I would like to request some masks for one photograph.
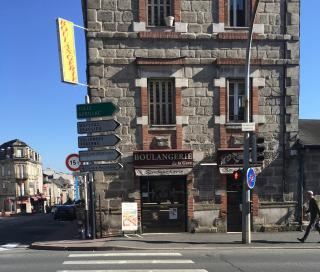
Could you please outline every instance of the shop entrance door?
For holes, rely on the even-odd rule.
[[[242,180],[238,181],[233,181],[231,175],[228,175],[227,178],[227,232],[241,232],[242,230],[242,213],[241,209],[242,199]]]
[[[141,214],[142,228],[143,232],[185,232],[187,219],[186,216],[186,176],[173,177],[171,176],[165,177],[145,177],[141,178]]]

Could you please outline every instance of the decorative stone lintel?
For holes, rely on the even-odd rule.
[[[221,115],[219,116],[214,116],[215,120],[215,124],[226,124],[226,116],[225,115]]]
[[[188,116],[176,116],[176,124],[179,125],[187,125],[189,124],[189,120]]]
[[[144,116],[140,117],[137,117],[137,125],[147,125],[148,123],[148,116]]]
[[[176,77],[175,82],[176,87],[185,88],[189,87],[188,86],[188,79],[184,78],[177,78]]]
[[[188,23],[176,22],[175,23],[175,32],[177,32],[186,33],[188,28]]]
[[[226,78],[222,77],[220,78],[214,79],[214,82],[213,83],[215,87],[226,87]]]
[[[225,32],[225,24],[223,23],[213,23],[212,28],[213,33]]]
[[[252,83],[253,87],[265,87],[265,78],[253,78],[253,79]]]
[[[264,34],[264,24],[254,24],[253,27],[253,32],[256,33],[260,34]]]
[[[146,23],[144,22],[133,22],[133,31],[135,32],[146,31]]]
[[[265,115],[253,115],[253,120],[255,123],[262,124],[266,122],[265,119]]]
[[[139,88],[143,87],[147,87],[147,78],[139,78],[141,79],[136,79],[135,82],[135,87],[141,87]]]

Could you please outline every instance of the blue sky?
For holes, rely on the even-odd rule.
[[[77,145],[76,116],[76,104],[84,103],[86,92],[86,87],[69,85],[61,82],[55,18],[59,17],[67,19],[79,25],[83,25],[81,6],[81,0],[2,0],[0,11],[1,39],[0,46],[0,99],[1,103],[0,110],[1,121],[0,144],[16,138],[20,139],[36,150],[42,156],[44,168],[49,167],[60,171],[69,172],[65,166],[65,159],[67,155],[78,151]],[[318,84],[320,56],[318,50],[320,38],[316,35],[314,21],[320,6],[320,0],[302,0],[301,41],[301,79],[300,102],[300,118],[320,119],[320,111],[318,95]],[[85,82],[85,43],[82,29],[75,29],[79,82]]]

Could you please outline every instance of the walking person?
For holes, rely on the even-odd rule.
[[[301,238],[296,238],[302,243],[304,243],[308,236],[312,228],[315,227],[316,229],[319,233],[320,235],[320,229],[318,219],[317,221],[319,214],[320,216],[320,211],[317,203],[315,199],[312,191],[307,191],[307,198],[309,201],[309,206],[307,211],[306,212],[306,213],[310,213],[310,220],[309,224],[306,229],[304,236]]]

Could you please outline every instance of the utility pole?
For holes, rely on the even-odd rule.
[[[250,190],[247,185],[246,178],[247,180],[247,171],[249,167],[249,149],[250,145],[249,143],[250,137],[250,133],[246,131],[244,134],[244,144],[243,159],[244,161],[242,195],[242,244],[251,244],[251,232],[250,225],[251,227],[250,208]],[[246,67],[245,90],[245,119],[246,123],[250,123],[250,70],[251,50],[253,34],[253,27],[259,3],[259,0],[255,0],[254,6],[252,15],[249,27],[248,40],[246,51]]]

